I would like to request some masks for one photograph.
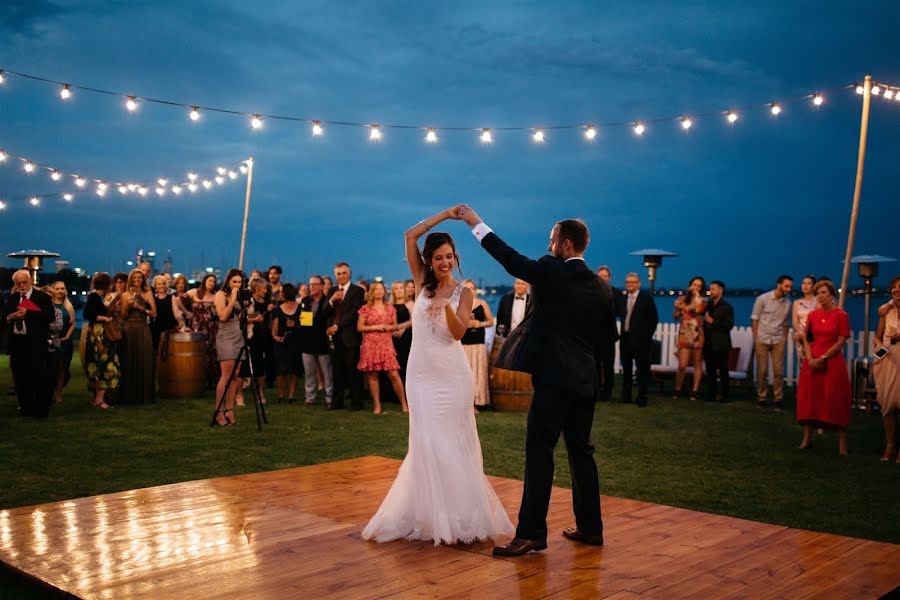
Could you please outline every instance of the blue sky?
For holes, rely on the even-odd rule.
[[[780,272],[840,275],[855,173],[861,100],[850,91],[832,91],[818,111],[808,103],[790,104],[777,120],[761,108],[744,114],[734,127],[717,116],[701,118],[687,135],[674,123],[654,123],[640,140],[627,128],[603,128],[593,144],[573,132],[551,132],[540,147],[523,132],[499,132],[492,147],[482,147],[473,133],[442,132],[439,145],[424,145],[420,131],[388,130],[382,143],[370,144],[363,129],[331,127],[317,140],[300,124],[270,121],[253,133],[244,118],[206,113],[196,124],[180,109],[143,104],[136,115],[125,112],[119,99],[82,92],[63,104],[55,87],[12,77],[0,89],[0,147],[64,169],[113,180],[170,177],[254,156],[256,165],[246,264],[254,266],[282,263],[289,279],[329,270],[336,260],[348,260],[358,276],[404,277],[402,230],[456,201],[471,203],[498,233],[526,254],[542,255],[551,224],[560,218],[583,217],[593,231],[587,262],[611,265],[617,282],[630,270],[645,271],[630,251],[653,245],[679,252],[660,271],[659,286],[683,286],[694,273],[732,285],[769,285]],[[788,98],[860,80],[866,73],[900,85],[900,4],[889,2],[641,3],[547,2],[80,2],[12,0],[0,7],[0,67],[85,85],[196,104],[334,120],[494,127],[625,121],[712,111]],[[190,199],[83,196],[70,206],[48,200],[37,210],[24,203],[30,194],[54,191],[54,183],[0,165],[0,197],[10,205],[0,217],[0,252],[43,246],[90,270],[114,268],[138,247],[172,252],[178,271],[206,263],[237,263],[243,202],[241,183]],[[895,225],[900,219],[900,104],[876,100],[873,106],[856,252],[898,256]],[[458,237],[464,275],[499,283],[508,279],[458,222],[445,227]]]

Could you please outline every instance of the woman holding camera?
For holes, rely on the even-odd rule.
[[[847,456],[847,430],[849,423],[852,397],[848,369],[842,352],[850,333],[849,315],[835,304],[836,289],[831,281],[823,279],[815,284],[813,291],[819,306],[808,314],[804,346],[804,362],[800,374],[797,391],[797,422],[803,425],[803,439],[799,449],[808,449],[811,444],[811,434],[814,427],[837,429],[839,433],[839,455]]]
[[[129,274],[128,285],[119,302],[119,309],[123,322],[123,338],[120,344],[122,349],[121,380],[119,399],[119,404],[143,404],[153,402],[155,393],[155,356],[148,318],[155,318],[157,314],[155,301],[142,271],[136,268]]]
[[[218,331],[216,337],[216,350],[221,372],[216,388],[216,404],[221,400],[227,388],[227,394],[221,408],[216,412],[215,421],[219,426],[229,426],[235,423],[233,407],[238,387],[242,385],[236,360],[243,346],[243,335],[240,328],[240,319],[243,308],[238,294],[244,285],[244,273],[237,269],[229,269],[222,287],[215,295],[214,300],[215,312],[218,318]]]

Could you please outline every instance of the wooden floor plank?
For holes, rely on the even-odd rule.
[[[552,489],[547,552],[513,559],[492,559],[490,541],[464,546],[438,546],[426,541],[365,542],[360,533],[392,484],[400,462],[375,456],[319,465],[175,484],[0,511],[0,563],[80,598],[148,598],[198,600],[205,598],[346,598],[350,599],[409,598],[479,599],[604,598],[619,600],[666,598],[875,598],[900,585],[900,546],[800,530],[603,495],[605,548],[577,544],[560,536],[562,528],[573,525],[570,490]],[[515,522],[522,490],[521,481],[489,477],[500,499]]]

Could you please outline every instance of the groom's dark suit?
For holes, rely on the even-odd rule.
[[[493,233],[488,233],[481,241],[482,245],[511,275],[531,283],[533,293],[532,310],[523,322],[528,336],[528,371],[532,373],[534,392],[528,416],[526,447],[525,483],[516,537],[544,542],[547,536],[547,517],[554,469],[553,452],[562,432],[566,444],[572,478],[573,503],[577,529],[588,535],[602,535],[599,480],[590,437],[596,398],[599,392],[598,363],[615,331],[614,309],[608,287],[578,257],[565,261],[550,255],[534,260],[521,255]]]

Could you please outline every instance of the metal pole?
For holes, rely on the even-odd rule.
[[[844,308],[847,291],[852,252],[854,244],[863,176],[871,93],[872,81],[871,76],[867,75],[864,82],[863,104],[861,122],[860,138],[857,169],[847,246],[840,288],[839,307]]]
[[[244,212],[238,269],[243,270],[244,257],[246,244],[246,238],[250,203],[254,162],[252,156],[246,161],[248,170]]]

